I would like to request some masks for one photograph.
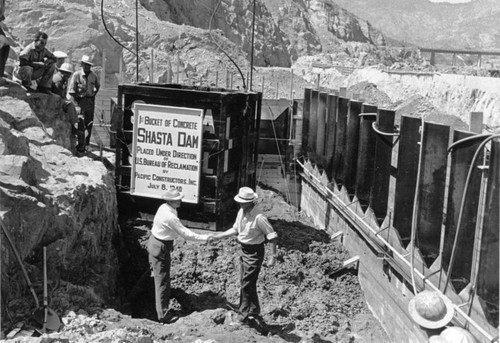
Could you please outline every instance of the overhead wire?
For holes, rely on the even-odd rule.
[[[215,39],[212,33],[212,22],[216,12],[222,1],[223,0],[219,0],[210,18],[209,25],[209,33],[211,38],[214,43],[234,65],[238,71],[242,79],[243,87],[243,89],[247,89],[245,78],[240,68],[237,64],[231,57],[222,47]]]

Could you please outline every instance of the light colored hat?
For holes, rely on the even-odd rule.
[[[243,187],[239,189],[239,192],[234,198],[235,201],[241,203],[247,203],[252,202],[258,198],[258,195],[251,188],[247,187]]]
[[[86,55],[83,55],[81,61],[83,63],[88,64],[92,66],[93,66],[93,62],[92,64],[90,56]]]
[[[59,69],[61,71],[67,72],[69,73],[73,73],[73,66],[69,63],[63,63]]]
[[[434,329],[443,327],[449,323],[453,317],[454,311],[451,301],[448,298],[439,296],[437,292],[425,290],[418,294],[412,299],[410,300],[408,309],[411,317],[416,323],[425,328]]]
[[[472,334],[468,331],[460,327],[449,327],[447,328],[441,332],[440,336],[447,342],[452,343],[474,343],[477,341],[476,340]]]
[[[172,188],[168,190],[162,195],[162,199],[163,199],[167,201],[173,200],[171,201],[180,200],[185,196],[183,194],[176,189]]]
[[[56,58],[67,58],[68,55],[65,53],[61,51],[54,51],[53,54]]]

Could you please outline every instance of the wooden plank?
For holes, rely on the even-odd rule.
[[[467,191],[466,195],[465,205],[460,224],[460,234],[456,249],[461,253],[455,253],[455,258],[451,275],[451,280],[459,278],[458,282],[452,282],[457,292],[460,292],[470,280],[472,261],[472,257],[479,199],[481,174],[476,167],[482,162],[482,158],[479,158],[474,165],[474,171],[471,175],[470,183],[466,191],[465,186],[466,179],[472,160],[477,148],[481,142],[480,140],[474,140],[455,147],[451,154],[450,171],[450,175],[446,221],[442,259],[443,266],[447,273],[454,241],[458,225],[459,212],[464,192]],[[475,135],[470,132],[454,131],[453,142]]]
[[[327,169],[327,175],[331,175],[335,145],[335,136],[336,120],[337,106],[338,96],[331,94],[328,95],[326,118],[326,136],[325,157],[327,164],[326,171]]]
[[[349,103],[349,107],[347,123],[347,133],[346,140],[345,157],[343,161],[343,170],[342,179],[344,180],[344,184],[349,194],[353,196],[355,191],[356,171],[359,137],[360,118],[359,115],[362,109],[362,102],[351,100]]]
[[[411,238],[411,229],[413,217],[413,207],[418,166],[420,144],[419,146],[420,136],[421,119],[407,116],[402,116],[401,121],[399,146],[397,168],[397,175],[395,193],[394,216],[393,225],[398,232],[401,238],[403,246],[407,246]]]
[[[432,264],[439,254],[441,231],[443,219],[444,198],[446,178],[447,162],[447,152],[450,130],[449,126],[424,122],[423,145],[423,153],[421,161],[421,179],[419,183],[420,199],[417,210],[417,239],[416,244],[422,253],[422,256],[428,267]]]
[[[326,115],[328,94],[323,92],[319,92],[318,103],[317,123],[316,144],[316,152],[319,158],[320,156],[322,160],[324,160],[325,150],[325,141],[326,129],[325,125],[326,121]]]
[[[308,152],[317,152],[317,143],[316,139],[318,124],[318,107],[319,91],[313,90],[311,92],[310,112],[309,123],[309,130],[308,134],[309,136],[308,140],[309,144],[308,148]]]
[[[347,119],[349,99],[344,97],[338,97],[337,119],[336,124],[335,145],[333,161],[333,177],[336,181],[339,187],[342,183],[343,182],[341,178],[342,174],[343,158],[345,146]]]
[[[479,273],[477,288],[477,293],[482,301],[484,310],[489,323],[498,329],[499,319],[498,315],[499,305],[499,279],[498,274],[500,269],[499,262],[499,252],[500,200],[500,139],[496,138],[492,142],[489,167],[484,219],[483,234],[481,240],[481,247]]]
[[[376,138],[375,157],[373,182],[370,194],[370,206],[381,223],[387,214],[389,190],[389,186],[391,163],[392,152],[393,136],[388,136],[377,134]],[[377,118],[376,125],[381,132],[393,133],[394,127],[395,112],[391,110],[379,109]]]
[[[367,113],[360,117],[360,125],[357,161],[355,185],[355,193],[361,204],[364,207],[368,206],[370,195],[370,191],[372,183],[375,157],[376,134],[372,127],[372,123],[376,121],[377,112],[372,113]]]
[[[302,137],[302,147],[304,151],[308,151],[309,137],[309,132],[310,112],[310,108],[311,94],[312,90],[308,88],[304,88],[304,96],[302,116],[303,117],[302,124],[302,129],[301,133]]]

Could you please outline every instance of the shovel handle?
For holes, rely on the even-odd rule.
[[[23,263],[23,262],[14,244],[9,232],[8,231],[1,221],[0,220],[0,225],[2,228],[2,230],[6,237],[20,266],[28,286],[29,286],[31,292],[35,301],[36,307],[37,309],[39,306],[39,301],[33,287]]]
[[[48,315],[48,302],[47,281],[47,272],[46,259],[47,261],[46,252],[46,246],[44,246],[43,249],[43,305],[44,311],[43,328],[43,332],[46,332],[47,319]]]

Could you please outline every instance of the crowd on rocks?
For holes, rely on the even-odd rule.
[[[11,74],[5,73],[5,66],[9,55],[10,45],[5,33],[0,25],[0,86],[6,85],[8,79],[20,83],[29,94],[35,92],[59,96],[64,100],[63,109],[68,115],[72,128],[71,134],[77,136],[76,152],[80,154],[85,153],[91,137],[95,107],[95,98],[100,88],[100,83],[98,77],[91,69],[93,65],[90,56],[82,55],[80,62],[81,70],[74,71],[72,64],[65,61],[68,56],[65,52],[59,51],[52,52],[46,47],[49,38],[47,33],[39,31],[34,35],[33,42],[29,44],[20,52],[17,65]],[[0,0],[0,22],[5,19],[5,0]]]

